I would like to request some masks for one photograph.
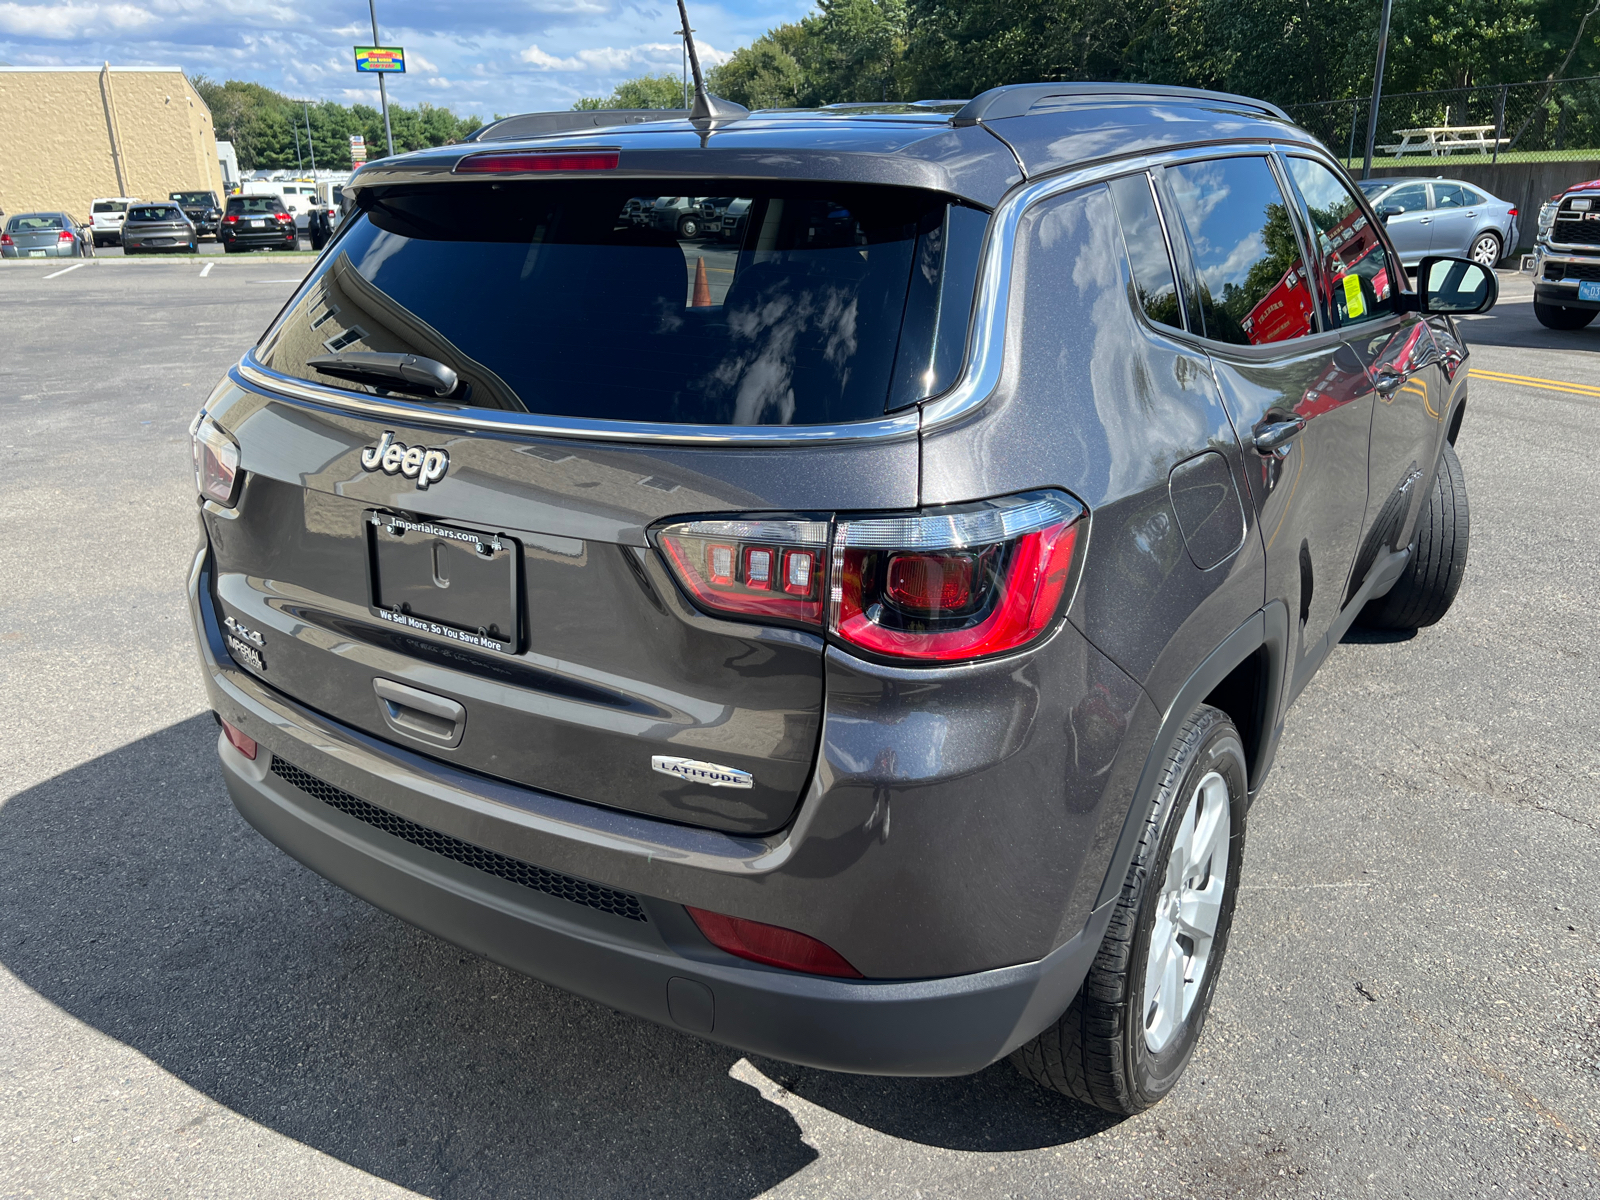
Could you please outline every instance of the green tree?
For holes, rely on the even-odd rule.
[[[668,74],[647,75],[626,81],[615,88],[608,98],[582,98],[572,106],[574,110],[583,111],[606,109],[681,109],[683,105],[683,83],[680,75]]]

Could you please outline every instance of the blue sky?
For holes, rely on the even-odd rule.
[[[383,44],[405,46],[409,74],[391,81],[390,101],[412,105],[427,102],[486,117],[494,114],[569,107],[580,95],[604,95],[626,77],[680,69],[676,3],[629,3],[624,0],[497,0],[455,5],[444,0],[377,0]],[[0,61],[15,65],[176,65],[189,73],[259,82],[297,98],[376,103],[377,88],[371,77],[354,75],[351,46],[372,40],[365,0],[71,0],[67,3],[0,0]],[[810,8],[809,0],[694,0],[689,11],[703,62],[717,62],[776,24],[797,19]]]

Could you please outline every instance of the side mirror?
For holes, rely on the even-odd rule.
[[[1498,299],[1498,280],[1492,270],[1469,260],[1450,257],[1425,257],[1416,271],[1419,307],[1423,313],[1459,315],[1487,312]]]
[[[1405,210],[1400,208],[1384,205],[1376,208],[1376,214],[1382,223],[1387,224],[1391,216],[1402,214]]]

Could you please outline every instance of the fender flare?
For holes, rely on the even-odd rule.
[[[1208,655],[1181,686],[1164,713],[1139,779],[1095,904],[1096,912],[1118,897],[1149,809],[1154,803],[1165,769],[1167,755],[1183,723],[1217,686],[1258,651],[1265,649],[1262,686],[1258,690],[1255,737],[1250,730],[1239,730],[1253,748],[1249,763],[1250,802],[1258,794],[1275,754],[1288,704],[1287,689],[1291,674],[1288,668],[1289,610],[1281,600],[1275,600],[1253,614]]]

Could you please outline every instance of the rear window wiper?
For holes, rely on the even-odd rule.
[[[450,395],[458,388],[459,378],[452,368],[435,360],[407,353],[387,352],[356,352],[352,351],[306,359],[307,366],[325,374],[357,382],[377,385],[388,390],[443,398]]]

